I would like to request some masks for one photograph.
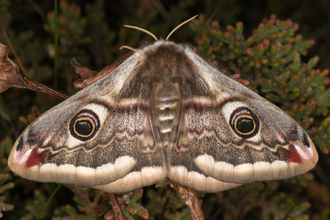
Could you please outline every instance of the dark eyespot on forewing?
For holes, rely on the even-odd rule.
[[[100,122],[99,118],[96,113],[91,110],[87,109],[83,110],[82,110],[71,119],[70,124],[70,132],[72,136],[82,141],[86,141],[93,138],[96,133],[100,127]]]
[[[239,136],[243,138],[247,139],[254,136],[258,133],[259,129],[259,125],[260,123],[258,117],[249,109],[245,107],[241,107],[234,110],[231,115],[229,123],[234,132]]]

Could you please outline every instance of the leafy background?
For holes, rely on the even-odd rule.
[[[330,146],[329,111],[329,82],[328,73],[330,52],[330,2],[326,0],[301,0],[211,1],[190,0],[168,1],[153,0],[141,1],[89,1],[85,0],[75,1],[61,0],[59,4],[58,86],[57,90],[68,95],[73,95],[77,91],[71,84],[79,77],[68,63],[74,56],[84,66],[98,71],[115,61],[121,55],[127,52],[117,49],[124,44],[137,48],[144,42],[154,42],[149,35],[125,28],[122,24],[131,24],[147,29],[158,37],[165,36],[177,25],[196,14],[201,15],[189,25],[184,26],[171,35],[171,40],[180,43],[187,43],[205,58],[215,61],[210,64],[225,70],[227,75],[237,78],[244,84],[249,81],[249,87],[281,107],[294,117],[309,133],[320,153],[320,161],[314,170],[304,175],[287,180],[251,183],[225,192],[213,194],[201,194],[202,207],[207,219],[329,219],[329,174],[327,170],[330,166],[327,154]],[[12,174],[6,164],[6,160],[14,142],[25,127],[39,115],[60,101],[50,96],[16,88],[12,88],[0,95],[0,209],[3,210],[4,219],[35,219],[57,184],[45,184],[25,180]],[[0,0],[0,42],[7,45],[5,32],[27,71],[27,76],[50,87],[54,87],[54,1],[15,0]],[[64,186],[56,195],[42,217],[44,219],[112,219],[111,209],[107,197],[98,191],[84,187]],[[118,196],[128,217],[136,218],[163,219],[189,219],[189,211],[173,189],[166,185],[160,188],[146,187],[142,196],[142,190]],[[10,57],[17,63],[16,58]]]

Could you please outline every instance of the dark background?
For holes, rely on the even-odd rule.
[[[203,14],[205,18],[218,21],[222,30],[225,31],[227,25],[235,25],[239,20],[244,23],[244,35],[249,37],[264,19],[274,15],[281,20],[291,19],[300,25],[296,34],[301,34],[304,39],[315,39],[315,44],[301,60],[306,61],[317,55],[320,59],[317,66],[321,70],[329,68],[330,48],[330,0],[257,0],[253,1],[235,0],[231,1],[193,0],[165,1],[156,0],[136,1],[125,0],[121,1],[69,1],[59,1],[58,30],[58,91],[68,95],[73,95],[77,91],[71,84],[79,77],[69,63],[73,56],[83,65],[93,70],[99,71],[116,60],[127,51],[119,52],[119,46],[126,45],[137,48],[145,41],[150,42],[155,41],[144,33],[122,27],[125,23],[149,30],[158,37],[166,37],[169,32],[180,23],[197,14]],[[301,179],[294,179],[278,183],[264,183],[251,184],[238,190],[206,196],[203,200],[205,212],[208,218],[239,219],[267,219],[267,216],[271,219],[277,214],[284,218],[296,219],[303,216],[310,219],[327,219],[329,215],[329,175],[316,168],[317,177],[313,181],[313,174],[308,174]],[[27,71],[27,76],[54,89],[54,22],[53,17],[54,1],[14,0],[0,0],[0,42],[8,46],[8,42],[3,35],[5,31]],[[23,89],[12,88],[0,95],[0,139],[2,143],[2,155],[3,173],[11,173],[5,165],[8,152],[15,140],[29,122],[58,102],[55,98]],[[7,180],[15,183],[16,187],[5,191],[6,203],[15,205],[15,211],[5,212],[6,220],[10,212],[12,220],[24,215],[28,219],[34,219],[55,185],[47,186],[27,181],[12,176]],[[56,216],[68,216],[68,211],[64,211],[67,203],[78,212],[70,217],[75,220],[80,212],[72,198],[78,193],[62,186],[63,191],[58,194],[45,219]],[[193,46],[197,46],[195,40],[196,34],[190,28],[188,24],[173,33],[170,40],[180,43],[188,43]],[[142,204],[146,205],[150,213],[153,213],[153,207],[149,205],[152,199],[143,199]],[[183,206],[173,211],[172,207],[167,210],[173,213],[183,213]],[[285,215],[293,210],[298,213],[296,217]],[[17,62],[10,48],[10,57]],[[326,156],[321,152],[321,160],[326,160]],[[165,197],[163,192],[158,192],[161,196]],[[246,203],[238,201],[247,199]],[[60,210],[56,215],[54,210]],[[297,194],[296,199],[292,193]]]

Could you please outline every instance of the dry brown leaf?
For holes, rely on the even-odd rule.
[[[70,61],[70,64],[74,67],[77,74],[82,78],[77,80],[73,83],[75,88],[80,89],[87,87],[87,86],[92,84],[111,72],[115,69],[130,56],[133,54],[133,51],[122,56],[116,61],[112,64],[108,66],[107,66],[98,73],[96,71],[92,71],[87,68],[83,66],[74,58]]]
[[[32,90],[38,92],[43,92],[51,95],[58,98],[65,99],[69,97],[61,93],[55,91],[44,85],[33,80],[29,79],[26,77],[23,79],[19,72],[19,68],[18,67],[8,56],[8,48],[7,46],[0,43],[0,93],[7,90],[8,88],[13,87],[24,88]]]
[[[7,46],[0,43],[0,93],[6,90],[11,87],[25,88],[29,87],[29,86],[20,75],[18,66],[8,57],[8,48]]]

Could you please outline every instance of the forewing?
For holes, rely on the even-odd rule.
[[[181,91],[183,101],[181,115],[178,124],[177,135],[173,134],[171,144],[168,149],[169,178],[180,183],[202,191],[212,192],[221,187],[207,182],[207,178],[214,178],[220,181],[239,184],[262,180],[268,180],[288,178],[306,172],[314,167],[318,159],[318,154],[312,142],[306,133],[297,122],[280,109],[271,103],[240,84],[231,79],[209,65],[199,57],[191,52],[188,52],[193,69],[193,80],[182,82]],[[233,185],[228,185],[229,189]]]
[[[141,178],[149,178],[143,182],[152,184],[162,180],[166,177],[167,171],[165,156],[160,138],[153,130],[153,117],[149,102],[150,91],[148,85],[148,80],[139,78],[135,73],[135,68],[140,62],[139,57],[134,55],[110,74],[51,109],[36,120],[23,132],[15,144],[8,160],[9,167],[16,173],[25,178],[43,182],[55,182],[91,186],[108,184],[126,176],[125,181],[133,185],[136,180],[139,188]],[[125,188],[125,184],[120,187],[122,192],[129,191],[132,187]],[[139,174],[140,178],[130,178],[129,173]],[[157,171],[153,176],[148,174]]]

